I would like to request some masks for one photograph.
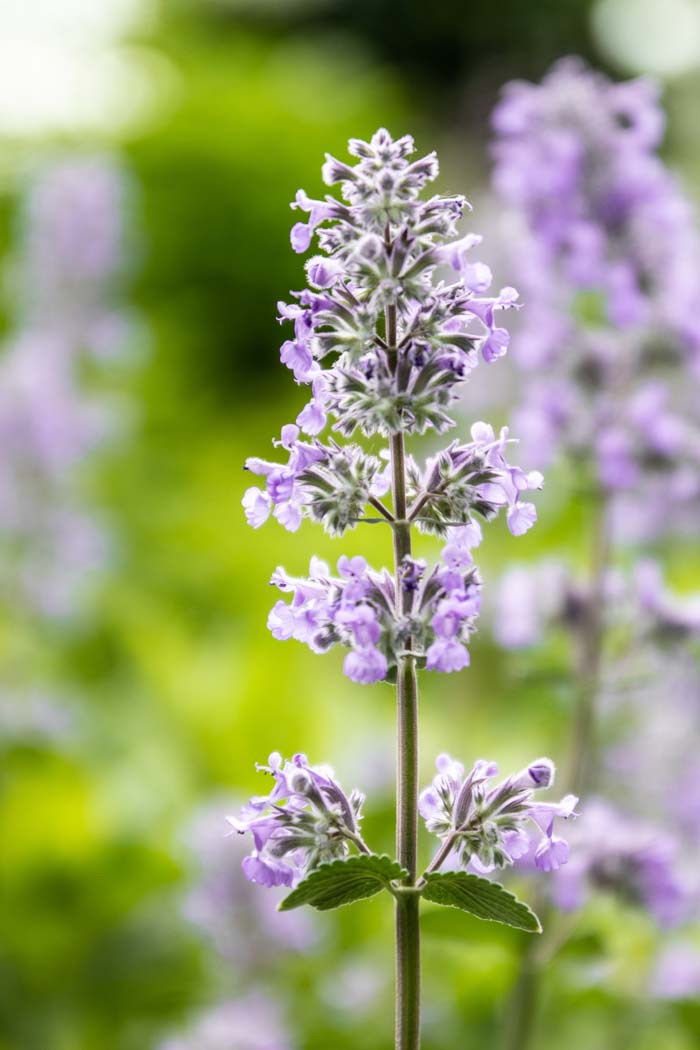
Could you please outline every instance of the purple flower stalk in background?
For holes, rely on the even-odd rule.
[[[495,630],[502,643],[514,647],[535,644],[549,625],[565,626],[571,637],[571,670],[575,688],[570,781],[574,790],[608,791],[611,799],[586,806],[572,836],[575,860],[551,882],[552,897],[563,908],[578,907],[594,889],[609,889],[649,911],[663,926],[688,913],[691,893],[684,871],[691,852],[672,805],[662,814],[647,796],[659,794],[663,780],[654,776],[656,740],[618,741],[613,749],[619,773],[632,767],[634,751],[640,784],[613,773],[611,757],[600,752],[601,705],[619,716],[623,705],[611,700],[611,683],[626,676],[627,710],[650,689],[672,724],[675,701],[667,697],[667,667],[653,684],[644,681],[644,654],[654,647],[673,663],[698,639],[697,600],[674,596],[665,588],[661,568],[644,560],[624,576],[613,568],[621,541],[636,542],[697,526],[700,503],[700,433],[695,392],[700,364],[700,243],[694,211],[679,182],[657,155],[665,123],[656,87],[646,79],[616,85],[574,58],[559,62],[540,84],[508,84],[493,116],[494,187],[504,209],[505,249],[528,305],[511,360],[518,373],[519,401],[513,418],[527,456],[539,467],[565,456],[576,479],[578,496],[587,496],[590,528],[590,577],[581,583],[567,570],[545,565],[506,574],[502,582]],[[523,980],[532,993],[538,972],[526,959],[513,999],[512,1046],[525,1050],[531,1026],[524,1015]],[[693,770],[685,761],[672,769],[670,797],[698,797],[675,774]]]
[[[529,459],[544,466],[564,450],[591,464],[598,486],[617,497],[616,523],[628,535],[669,527],[668,514],[658,514],[659,507],[697,508],[700,494],[700,427],[688,384],[696,385],[700,361],[700,242],[693,210],[678,182],[656,155],[665,122],[654,84],[644,79],[616,85],[573,58],[558,63],[539,85],[519,82],[507,86],[494,114],[494,187],[507,208],[507,240],[528,307],[512,359],[523,375],[523,395],[514,419]]]
[[[629,645],[641,644],[654,638],[658,643],[681,643],[700,638],[700,594],[680,595],[671,591],[665,583],[661,566],[651,559],[642,559],[635,565],[631,576],[611,569],[605,575],[601,595],[593,595],[562,561],[548,560],[529,565],[517,565],[508,569],[499,580],[493,605],[493,634],[503,647],[517,649],[537,645],[552,628],[563,628],[574,637],[591,612],[592,602],[602,600],[605,605],[605,627],[627,634]]]
[[[601,713],[627,732],[603,751],[597,784],[616,802],[599,799],[589,803],[571,835],[576,860],[551,885],[552,901],[565,912],[580,908],[597,889],[617,893],[621,899],[648,910],[662,926],[671,924],[690,911],[692,898],[698,896],[697,864],[700,773],[695,744],[700,713],[695,647],[700,636],[697,618],[697,595],[680,598],[668,590],[656,562],[639,562],[633,581],[610,572],[605,590],[609,606],[604,627],[616,637],[616,661],[603,664],[599,687]],[[580,585],[568,580],[565,565],[549,562],[509,570],[500,582],[494,629],[502,645],[513,648],[536,645],[555,625],[565,629],[575,642],[590,599]],[[532,850],[518,859],[519,868],[533,867]]]
[[[102,358],[123,346],[128,328],[115,308],[116,278],[124,264],[123,235],[124,176],[118,166],[106,158],[86,158],[55,163],[40,174],[30,186],[25,199],[24,239],[15,277],[20,319],[0,355],[0,434],[3,450],[3,476],[0,482],[0,527],[11,556],[1,558],[0,573],[9,594],[43,613],[62,616],[70,612],[88,573],[104,560],[106,538],[81,498],[76,478],[82,465],[114,428],[115,418],[110,406],[87,389],[80,376],[85,357]]]

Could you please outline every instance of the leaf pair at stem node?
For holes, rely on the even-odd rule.
[[[528,906],[500,884],[467,872],[427,873],[421,878],[421,886],[394,885],[408,877],[408,872],[387,855],[368,854],[323,864],[310,873],[280,904],[280,910],[285,911],[307,904],[319,910],[330,910],[373,896],[385,889],[398,899],[416,895],[436,904],[458,908],[484,920],[496,922],[529,932],[540,933],[542,928],[538,918]]]

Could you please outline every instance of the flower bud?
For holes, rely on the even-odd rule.
[[[555,777],[555,767],[553,762],[546,758],[539,758],[530,764],[524,772],[522,779],[529,779],[528,787],[532,787],[536,789],[549,787],[553,784]]]
[[[311,793],[313,786],[313,782],[309,773],[304,768],[299,768],[289,777],[289,785],[291,790],[297,794],[306,795]]]

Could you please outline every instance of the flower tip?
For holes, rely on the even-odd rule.
[[[554,763],[546,757],[542,757],[537,759],[528,766],[527,773],[535,788],[540,788],[544,789],[549,787],[554,783],[556,771]]]
[[[513,536],[519,536],[523,535],[533,526],[537,519],[537,511],[534,504],[527,502],[516,502],[507,510],[507,525],[510,532]]]
[[[436,758],[436,767],[439,772],[444,772],[454,765],[454,761],[448,753],[442,752]]]
[[[560,814],[564,819],[568,819],[570,817],[577,817],[578,815],[575,808],[578,804],[579,800],[578,796],[572,794],[568,794],[561,800],[560,807]]]

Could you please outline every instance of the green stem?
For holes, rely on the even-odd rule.
[[[419,919],[419,895],[398,896],[395,904],[396,916],[396,1011],[395,1044],[396,1050],[420,1050],[420,942]]]
[[[600,491],[596,495],[593,527],[588,594],[575,640],[576,649],[575,658],[576,700],[572,723],[569,763],[565,784],[567,791],[579,795],[587,790],[595,776],[598,760],[597,701],[600,685],[605,627],[604,608],[605,579],[610,562],[611,551],[607,499]],[[525,945],[520,960],[519,972],[506,1016],[503,1045],[505,1050],[528,1050],[534,1038],[541,989],[542,959],[549,957],[545,945],[529,940]],[[552,917],[551,907],[544,901],[537,910],[545,926],[545,916]]]
[[[531,1044],[535,1029],[539,1003],[540,983],[540,967],[536,952],[535,938],[528,937],[521,956],[518,975],[511,996],[510,1003],[505,1022],[504,1045],[507,1050],[524,1050]]]
[[[404,653],[399,659],[397,670],[397,772],[396,847],[398,860],[408,872],[404,885],[415,886],[417,866],[418,794],[418,694],[415,658],[411,653],[411,640],[407,639]],[[418,894],[399,894],[395,904],[396,986],[395,1023],[395,1050],[420,1050],[420,953],[419,898]],[[397,617],[411,612],[412,595],[403,587],[401,570],[403,559],[411,554],[411,526],[407,514],[404,435],[400,432],[391,436],[390,444],[392,477],[394,561]],[[386,319],[386,341],[394,357],[394,368],[398,364],[396,314],[396,307],[388,307]]]
[[[576,669],[577,693],[572,730],[567,789],[577,795],[586,790],[595,776],[598,759],[597,720],[596,703],[600,685],[604,629],[605,579],[610,561],[610,543],[607,501],[603,493],[597,495],[592,541],[590,582],[580,627],[576,640]]]

